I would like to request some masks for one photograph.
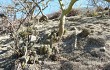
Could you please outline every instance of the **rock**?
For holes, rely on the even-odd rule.
[[[31,37],[31,42],[37,41],[36,40],[36,36],[33,35],[29,36]]]
[[[98,36],[94,35],[93,36],[89,36],[87,42],[86,46],[91,47],[104,47],[106,42],[106,41],[105,37],[101,35],[102,36]]]
[[[73,62],[69,61],[67,63],[66,61],[63,65],[62,63],[61,70],[81,70],[80,66],[81,64],[77,62]]]
[[[90,33],[91,32],[87,29],[82,29],[82,32],[78,34],[78,37],[82,38],[87,37]]]
[[[90,52],[90,53],[92,57],[101,58],[101,52],[99,51],[93,50],[91,51]]]
[[[66,20],[71,21],[77,21],[81,19],[81,16],[73,16],[71,17],[66,17]]]
[[[4,68],[0,68],[0,70],[4,70]]]
[[[42,67],[41,70],[60,70],[60,68],[61,64],[57,62],[44,61],[43,63],[45,63],[40,67]]]
[[[102,70],[110,70],[110,63],[106,64],[105,64]]]
[[[57,61],[61,58],[60,57],[59,55],[53,54],[54,55],[50,55],[50,59],[53,61]]]
[[[9,39],[11,37],[8,35],[6,36],[2,36],[0,37],[0,41],[3,40]]]
[[[107,50],[105,49],[107,48],[104,47],[100,48],[101,53],[102,52],[105,52]]]
[[[89,28],[93,26],[93,24],[89,24],[84,27]]]

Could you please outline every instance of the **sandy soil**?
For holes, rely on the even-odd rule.
[[[65,28],[66,32],[64,35],[62,40],[58,43],[53,43],[53,46],[58,46],[60,51],[58,55],[59,59],[56,61],[46,60],[48,61],[41,61],[41,63],[40,64],[36,64],[32,66],[33,65],[29,65],[26,67],[34,67],[31,69],[24,69],[27,70],[110,70],[110,34],[110,18],[106,18],[90,17],[70,17],[66,19],[66,21]],[[36,37],[37,37],[38,41],[35,45],[35,47],[38,47],[42,45],[42,44],[46,44],[48,43],[47,40],[46,35],[50,33],[52,31],[58,28],[59,21],[56,20],[56,21],[49,20],[48,22],[36,23],[35,27],[36,27],[38,34]],[[10,64],[17,59],[11,56],[14,53],[8,49],[4,50],[1,50],[0,48],[0,68],[2,68],[6,70],[23,70],[21,69],[14,69]],[[79,31],[77,36],[78,38],[77,47],[78,48],[74,49],[74,43],[75,37],[74,35],[75,31],[74,27],[75,25],[78,30]],[[5,48],[7,47],[2,45],[6,45],[4,44],[3,44],[1,42],[2,49]],[[5,41],[1,39],[5,37],[3,36],[1,36],[0,39],[1,41]],[[82,32],[85,28],[87,31]],[[14,42],[9,42],[6,44],[9,45],[8,43],[12,43]],[[7,38],[4,39],[7,40]],[[89,31],[89,35],[88,33]]]

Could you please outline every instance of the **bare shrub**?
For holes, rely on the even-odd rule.
[[[43,17],[40,17],[39,21],[41,22],[49,20],[47,19],[49,18],[45,15],[41,16]]]
[[[96,8],[97,13],[98,12],[102,12],[104,10],[103,7],[100,6]]]
[[[59,18],[61,14],[61,12],[59,11],[54,13],[48,15],[48,16],[50,20]]]
[[[72,16],[76,16],[80,13],[79,10],[75,9],[72,9],[68,15],[66,16],[68,17]]]

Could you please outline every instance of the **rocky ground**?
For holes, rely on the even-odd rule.
[[[53,43],[53,46],[58,47],[60,51],[59,52],[56,57],[56,60],[58,61],[47,60],[39,61],[39,64],[29,64],[28,63],[27,68],[29,68],[24,70],[110,70],[110,33],[110,18],[104,17],[106,18],[98,17],[85,17],[73,16],[75,17],[70,17],[66,18],[65,30],[65,34],[63,36],[62,40],[58,42]],[[14,62],[16,60],[15,56],[10,56],[14,53],[12,51],[8,49],[9,44],[12,43],[13,43],[13,41],[9,41],[9,36],[7,35],[1,35],[0,40],[1,40],[0,57],[0,70],[22,70],[21,68],[17,68],[20,64],[13,65],[12,62]],[[57,20],[50,20],[47,22],[36,23],[35,27],[37,30],[38,35],[35,37],[37,37],[37,41],[35,45],[35,47],[39,47],[43,44],[48,44],[48,41],[46,36],[51,32],[57,29],[58,27],[59,21]],[[74,48],[75,35],[75,31],[74,27],[75,25],[78,30],[77,39],[78,39],[77,44],[77,48]],[[2,44],[3,40],[4,41],[9,43],[6,43]]]

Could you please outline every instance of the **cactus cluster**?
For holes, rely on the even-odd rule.
[[[87,11],[85,15],[88,17],[94,17],[99,15],[98,12],[94,11],[95,12],[91,12]]]
[[[40,50],[40,54],[43,55],[45,55],[44,59],[47,59],[48,58],[52,60],[53,61],[57,61],[59,57],[57,57],[57,55],[59,52],[59,51],[58,47],[52,47],[51,49],[50,45],[42,45],[39,50]]]
[[[54,42],[58,42],[58,32],[54,30],[54,32],[53,30],[49,36],[49,39],[52,39],[53,44]]]
[[[44,54],[42,55],[47,54],[49,55],[52,54],[52,50],[49,45],[42,45],[40,48],[40,54]]]
[[[19,36],[23,38],[27,37],[27,36],[32,34],[32,28],[28,27],[27,30],[19,32]]]
[[[28,56],[29,56],[28,64],[31,64],[38,63],[38,59],[37,55],[35,51],[31,51]]]

